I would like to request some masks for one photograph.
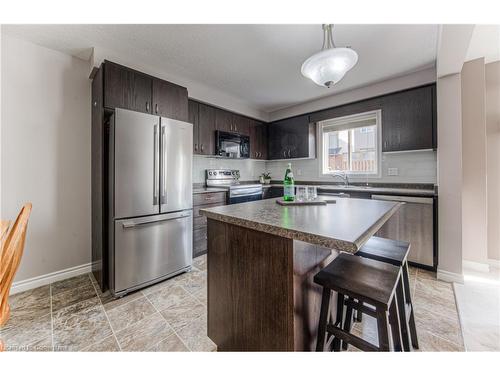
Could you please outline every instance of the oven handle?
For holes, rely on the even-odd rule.
[[[239,190],[234,190],[230,191],[230,196],[242,196],[255,195],[262,194],[262,190],[256,189],[237,189]]]

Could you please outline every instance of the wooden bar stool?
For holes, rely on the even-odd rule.
[[[389,336],[390,327],[393,345],[391,350],[402,351],[401,336],[396,298],[396,288],[401,277],[400,268],[389,264],[342,253],[322,270],[315,275],[314,281],[323,287],[322,301],[321,306],[316,351],[324,351],[326,334],[331,335],[333,351],[341,351],[343,341],[346,345],[351,344],[364,351],[391,351]],[[376,346],[350,333],[352,314],[353,310],[357,310],[376,318],[378,331],[379,345]],[[337,291],[337,311],[335,323],[329,322],[329,314],[331,291]]]
[[[355,255],[375,260],[394,265],[400,268],[402,273],[402,279],[397,288],[398,304],[398,308],[400,315],[400,322],[402,334],[403,346],[406,351],[410,351],[409,337],[408,332],[409,331],[413,348],[418,349],[418,341],[414,315],[414,311],[411,298],[411,293],[409,279],[408,263],[407,259],[410,249],[410,244],[407,242],[388,239],[377,237],[372,237]],[[358,310],[357,315],[357,320],[361,322],[362,311]]]

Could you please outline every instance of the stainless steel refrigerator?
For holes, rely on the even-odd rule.
[[[113,295],[120,296],[190,269],[192,262],[192,145],[193,131],[192,124],[157,116],[117,108],[110,121],[109,148],[109,226],[109,285]]]

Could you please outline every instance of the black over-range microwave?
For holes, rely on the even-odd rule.
[[[231,158],[250,158],[250,142],[249,137],[244,135],[222,131],[216,131],[216,155]]]

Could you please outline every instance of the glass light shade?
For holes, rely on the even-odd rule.
[[[301,73],[306,77],[310,79],[320,86],[330,87],[334,84],[338,83],[350,69],[352,69],[358,60],[358,54],[353,50],[349,48],[329,48],[321,51],[308,58],[303,64],[301,68]]]

